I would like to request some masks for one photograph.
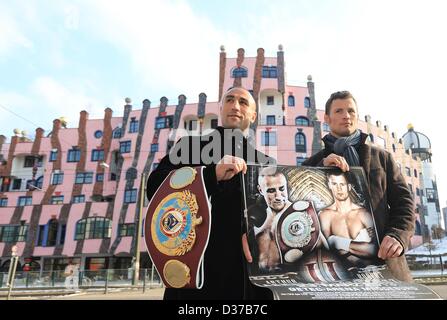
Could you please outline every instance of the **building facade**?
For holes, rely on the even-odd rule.
[[[51,132],[46,133],[38,127],[33,141],[17,133],[8,142],[5,136],[0,136],[0,244],[1,268],[6,269],[9,263],[12,246],[17,245],[22,267],[45,271],[62,270],[70,259],[79,260],[82,270],[94,270],[107,268],[122,269],[130,267],[135,253],[136,225],[140,225],[138,200],[143,198],[139,189],[143,171],[148,173],[154,169],[180,136],[187,134],[201,135],[219,125],[219,102],[207,102],[207,94],[201,93],[197,103],[186,103],[185,95],[180,95],[174,105],[162,96],[158,105],[153,107],[149,100],[143,100],[141,108],[134,109],[130,99],[126,99],[122,115],[114,116],[110,108],[105,109],[103,119],[90,119],[87,111],[81,111],[77,128],[68,128],[62,118],[54,120]],[[256,57],[245,57],[245,49],[238,49],[236,58],[227,57],[225,49],[221,47],[219,69],[219,100],[229,88],[240,85],[250,90],[257,103],[258,118],[252,128],[256,132],[253,138],[258,149],[275,157],[281,165],[297,165],[322,148],[321,137],[328,133],[328,126],[324,122],[324,111],[316,108],[315,85],[309,75],[306,87],[287,84],[284,51],[280,45],[276,57],[265,57],[263,48],[258,49]],[[406,151],[401,139],[378,121],[374,123],[367,115],[360,123],[360,128],[370,135],[370,142],[392,152],[415,196],[417,217],[416,233],[412,241],[414,246],[422,243],[424,199],[420,196],[424,181],[420,178],[423,167],[420,157],[411,155],[411,150]],[[150,262],[141,241],[141,267],[149,266]],[[144,211],[149,201],[144,198]]]

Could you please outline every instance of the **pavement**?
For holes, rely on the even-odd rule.
[[[14,291],[11,298],[11,299],[16,300],[161,300],[163,296],[164,288],[156,288],[148,289],[143,293],[143,289],[120,288],[118,289],[111,289],[105,294],[103,289],[99,291],[86,290],[82,290],[79,292],[64,292],[64,290],[59,290],[59,294],[42,292],[35,292],[26,296],[26,292],[20,292],[20,296],[14,296]],[[447,285],[443,284],[441,285],[429,285],[427,286],[440,295],[442,299],[447,300]],[[4,294],[1,299],[7,299]],[[19,292],[15,293],[19,295]]]

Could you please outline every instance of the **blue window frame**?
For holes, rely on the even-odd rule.
[[[85,172],[83,173],[76,173],[75,184],[91,184],[93,181],[93,173],[91,172]]]
[[[63,204],[64,198],[64,196],[52,196],[51,199],[50,204]]]
[[[131,141],[123,141],[125,142],[120,142],[120,153],[130,153],[131,149]]]
[[[275,125],[275,116],[273,115],[268,115],[267,118],[267,125]]]
[[[96,176],[96,182],[103,182],[104,180],[104,174],[102,173],[97,173]]]
[[[52,162],[57,161],[58,153],[58,151],[51,151],[50,154],[49,161]]]
[[[79,162],[80,160],[81,154],[81,150],[78,149],[78,148],[75,148],[68,150],[68,155],[67,162]]]
[[[275,66],[263,66],[262,71],[262,78],[277,78],[277,67]]]
[[[100,149],[94,149],[96,150],[92,150],[91,162],[92,161],[100,161],[104,160],[104,150]]]
[[[296,134],[295,138],[296,152],[306,152],[307,147],[306,146],[306,138],[304,134],[300,132]]]
[[[291,107],[295,106],[295,97],[293,95],[289,95],[288,98],[288,106]]]
[[[297,117],[295,121],[297,126],[308,126],[310,125],[309,120],[308,118],[303,116],[298,116],[300,117]]]
[[[262,146],[276,146],[277,142],[276,141],[276,132],[262,132]]]
[[[0,207],[7,207],[8,202],[8,198],[1,198],[0,201]]]
[[[151,144],[151,153],[159,152],[158,151],[159,144],[157,143],[155,144]]]
[[[166,122],[165,117],[157,117],[156,120],[155,125],[155,129],[161,129],[165,128],[165,124]]]
[[[96,130],[98,131],[95,131],[94,136],[97,140],[98,139],[102,138],[103,134],[104,133],[100,130]]]
[[[297,166],[302,166],[302,163],[306,160],[308,159],[304,157],[297,157],[296,162]]]
[[[306,108],[310,108],[311,104],[310,102],[310,98],[309,97],[305,97],[304,102],[304,107]]]
[[[120,139],[122,136],[122,129],[118,127],[114,129],[113,134],[113,139]]]
[[[54,185],[61,185],[63,183],[64,173],[53,173],[51,184]]]
[[[232,78],[244,78],[248,76],[248,72],[247,68],[243,67],[237,67],[233,69],[232,74]]]
[[[73,196],[72,204],[73,203],[84,203],[85,201],[85,195],[79,195],[77,196]]]
[[[129,126],[129,133],[134,133],[138,132],[139,122],[138,120],[135,120],[135,118],[132,118],[130,123]]]
[[[137,195],[137,189],[130,189],[125,191],[124,199],[124,203],[136,203]]]
[[[17,206],[25,206],[32,205],[32,197],[30,196],[21,196],[18,198],[18,202]]]
[[[92,217],[88,218],[79,220],[76,224],[75,236],[75,240],[88,239],[96,239],[111,238],[111,233],[112,223],[110,219],[108,219],[101,217]]]

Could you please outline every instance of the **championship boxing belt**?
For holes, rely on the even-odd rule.
[[[171,288],[194,288],[199,289],[203,286],[204,276],[203,271],[204,253],[208,243],[211,224],[210,206],[203,177],[203,167],[183,167],[170,173],[160,186],[150,202],[147,212],[144,226],[145,234],[145,241],[148,252],[156,268],[166,287]]]
[[[315,209],[311,201],[297,201],[288,207],[278,218],[276,222],[276,241],[281,257],[281,263],[294,263],[306,253],[312,251],[318,243],[320,232],[320,226],[318,217]]]

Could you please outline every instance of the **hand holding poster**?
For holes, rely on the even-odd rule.
[[[432,299],[440,298],[426,287],[393,279],[384,261],[378,258],[379,240],[370,203],[368,190],[362,168],[352,168],[347,174],[333,168],[315,168],[284,166],[271,167],[249,166],[245,180],[245,201],[247,216],[248,238],[253,261],[249,266],[250,279],[254,284],[272,289],[276,299]]]

